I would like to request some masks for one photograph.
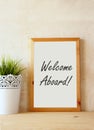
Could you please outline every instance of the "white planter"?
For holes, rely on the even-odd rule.
[[[16,76],[9,74],[11,75],[8,75],[0,76],[0,114],[9,114],[18,113],[19,109],[20,94],[21,88],[21,82],[22,76],[20,75]]]

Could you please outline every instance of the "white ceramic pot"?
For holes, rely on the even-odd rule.
[[[9,74],[10,75],[6,75],[0,76],[0,114],[11,114],[18,113],[19,109],[20,95],[21,88],[21,84],[22,76],[20,75],[16,76]]]

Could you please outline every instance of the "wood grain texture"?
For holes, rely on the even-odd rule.
[[[70,37],[72,38],[69,37],[69,38],[55,37],[57,38],[32,38],[33,41],[40,42],[38,41],[42,42],[55,41],[53,42],[60,41],[79,41],[81,39],[76,37],[74,38]]]
[[[52,113],[50,112],[39,112],[34,113],[30,113],[18,114],[10,115],[0,116],[0,130],[94,130],[94,112],[66,112],[68,113],[64,112],[55,112],[57,113],[53,112]]]
[[[30,38],[29,45],[29,52],[30,56],[29,54],[30,59],[29,72],[28,71],[29,75],[29,95],[28,97],[29,101],[29,105],[28,103],[29,107],[29,111],[32,111],[33,109],[34,95],[33,96],[34,92],[33,94],[34,88],[34,45],[32,40]]]
[[[77,40],[76,51],[76,60],[77,58],[76,64],[77,68],[76,66],[77,70],[77,106],[79,112],[81,108],[81,98],[80,85],[80,45],[79,41],[80,39]]]
[[[31,52],[31,56],[30,54],[31,60],[31,68],[30,66],[31,72],[30,76],[31,78],[31,85],[29,91],[30,91],[29,98],[29,102],[30,100],[29,104],[30,108],[29,110],[33,112],[59,112],[57,111],[62,112],[62,111],[65,112],[69,112],[69,111],[71,112],[80,111],[81,107],[80,96],[80,44],[79,42],[80,38],[32,38],[31,41],[29,50],[30,48]],[[57,42],[63,41],[61,42],[66,41],[75,41],[76,43],[76,58],[77,78],[76,83],[77,81],[77,108],[71,108],[73,107],[69,108],[34,108],[34,42],[48,42],[50,41],[55,42],[59,41]]]

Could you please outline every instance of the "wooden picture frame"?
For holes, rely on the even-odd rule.
[[[31,61],[30,69],[31,68],[30,72],[31,74],[30,81],[31,79],[30,92],[30,97],[29,95],[30,100],[29,105],[30,103],[30,111],[39,112],[48,112],[75,111],[80,111],[81,104],[80,101],[80,47],[79,42],[80,38],[32,38],[30,41],[30,49],[31,53],[30,57]],[[48,85],[47,81],[49,81]]]

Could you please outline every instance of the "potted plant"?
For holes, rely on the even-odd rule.
[[[1,60],[0,69],[0,114],[8,114],[17,113],[19,110],[20,92],[21,90],[21,80],[22,78],[21,73],[23,69],[19,63],[19,61],[8,58],[3,57]]]

